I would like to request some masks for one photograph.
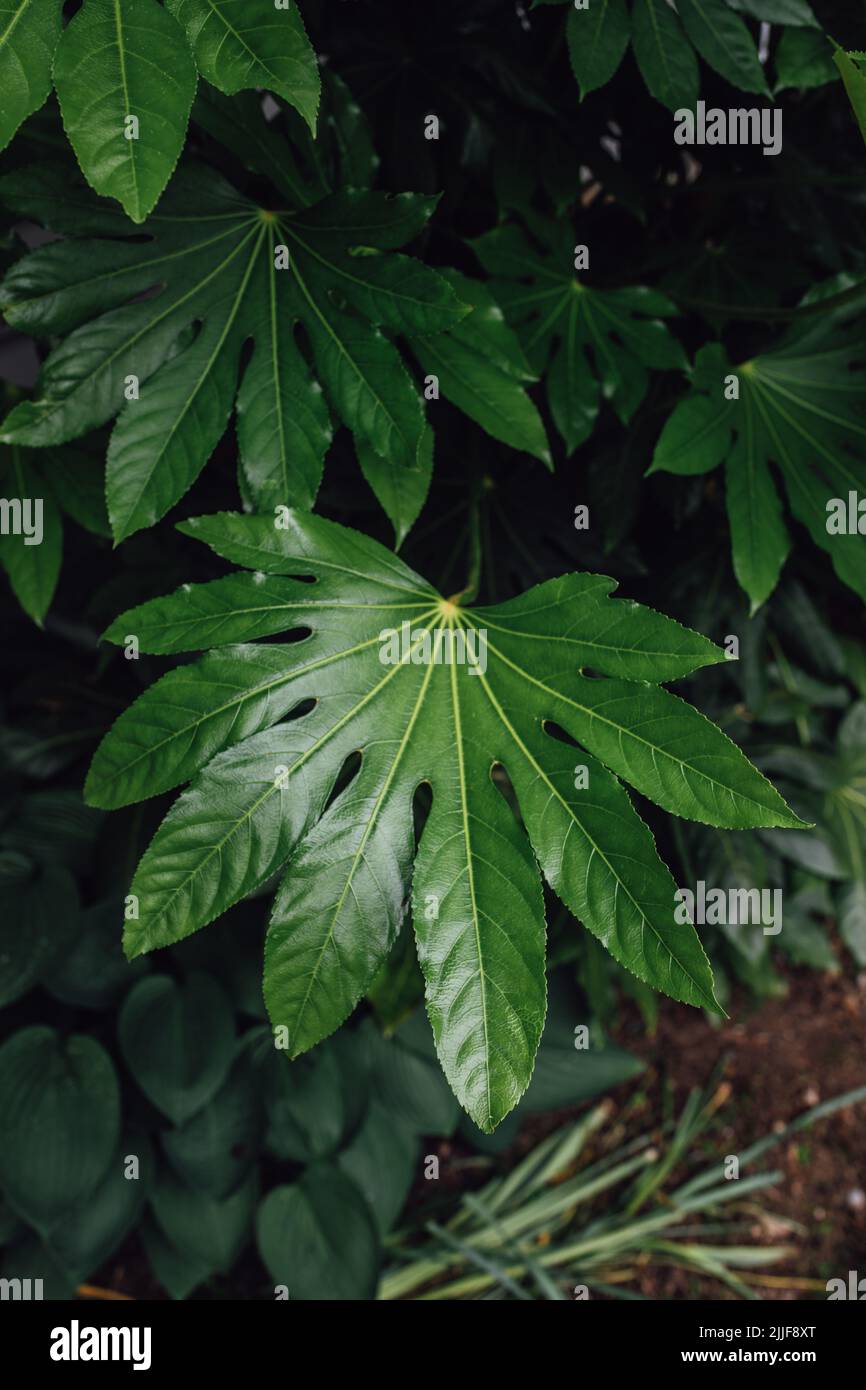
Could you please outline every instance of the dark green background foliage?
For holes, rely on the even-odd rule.
[[[268,0],[1,1],[0,116],[5,405],[0,441],[3,498],[43,498],[42,545],[3,534],[0,850],[0,1233],[3,1276],[41,1277],[64,1298],[122,1249],[168,1294],[375,1298],[387,1235],[429,1196],[424,1157],[445,1138],[497,1156],[530,1113],[594,1096],[640,1070],[606,1035],[626,994],[653,1027],[660,991],[712,1013],[785,990],[780,961],[834,971],[840,949],[866,967],[866,536],[828,533],[827,501],[866,490],[866,58],[866,21],[834,0],[609,0],[416,4],[309,2],[280,11]],[[784,931],[674,923],[675,885],[784,889]],[[776,106],[783,119],[783,147],[676,144],[673,113],[702,99],[710,107]],[[379,662],[379,631],[406,622],[433,633],[488,633],[488,669]],[[573,1046],[579,1022],[591,1023],[590,1051]]]

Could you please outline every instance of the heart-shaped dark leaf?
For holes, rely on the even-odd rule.
[[[260,1205],[256,1221],[259,1253],[276,1283],[287,1287],[290,1299],[330,1301],[369,1300],[374,1296],[379,1256],[377,1235],[373,1217],[357,1186],[348,1176],[327,1164],[311,1167],[298,1183],[274,1188]]]
[[[105,1174],[119,1139],[120,1103],[117,1079],[112,1061],[102,1047],[90,1037],[75,1035],[63,1040],[52,1028],[36,1026],[15,1033],[0,1047],[0,1112],[3,1116],[4,1139],[0,1147],[0,1187],[12,1207],[43,1233],[92,1193]]]
[[[155,975],[140,981],[127,996],[118,1018],[118,1033],[124,1059],[142,1090],[160,1110],[177,1124],[183,1124],[214,1096],[228,1072],[235,1046],[234,1020],[229,1001],[220,986],[207,974],[192,974],[183,984],[166,975]]]

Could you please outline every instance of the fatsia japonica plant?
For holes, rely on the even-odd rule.
[[[251,497],[261,507],[286,499],[308,507],[316,497],[333,428],[322,385],[337,412],[355,433],[364,468],[401,532],[415,518],[428,482],[432,441],[425,428],[423,404],[395,347],[378,326],[438,332],[469,314],[445,278],[412,258],[388,254],[351,255],[356,245],[387,252],[418,234],[433,210],[434,199],[352,191],[330,195],[305,212],[280,214],[251,204],[210,170],[192,165],[182,170],[147,227],[151,237],[127,239],[128,221],[104,205],[59,197],[67,178],[42,171],[9,178],[4,197],[21,212],[41,213],[54,228],[113,239],[61,241],[34,253],[11,270],[3,290],[7,320],[18,328],[67,334],[43,365],[38,399],[21,403],[5,420],[3,441],[29,447],[56,444],[79,436],[120,412],[107,452],[106,496],[113,533],[118,541],[159,520],[187,491],[221,438],[236,408],[242,477]],[[316,377],[296,344],[296,322],[308,332]],[[390,486],[393,472],[409,476],[403,487]],[[244,369],[240,361],[246,343],[254,349]]]
[[[779,468],[792,515],[807,528],[814,542],[828,553],[838,577],[866,601],[866,556],[861,535],[827,521],[837,499],[846,499],[866,482],[866,376],[862,359],[862,331],[856,311],[853,318],[840,308],[811,321],[807,316],[794,324],[776,349],[732,365],[721,344],[710,344],[699,350],[691,375],[691,392],[674,408],[658,440],[651,467],[683,475],[705,474],[723,462],[734,571],[755,612],[774,590],[790,549],[790,533],[769,464]],[[821,310],[826,300],[812,296],[811,308]],[[837,292],[843,302],[850,289]]]
[[[111,530],[117,542],[156,522],[186,493],[236,416],[242,496],[253,506],[314,505],[337,418],[352,431],[359,466],[402,542],[429,492],[435,441],[425,415],[427,393],[418,390],[410,369],[409,352],[452,403],[494,437],[552,464],[544,424],[525,387],[535,374],[486,285],[451,268],[435,269],[396,251],[425,231],[439,198],[411,193],[392,195],[368,188],[376,165],[358,109],[333,74],[326,83],[327,131],[315,147],[293,126],[294,149],[265,127],[257,105],[203,96],[195,108],[202,126],[241,148],[255,171],[265,172],[281,195],[262,204],[243,196],[212,168],[186,160],[154,212],[140,228],[87,189],[65,164],[26,169],[0,179],[0,197],[13,213],[36,220],[64,239],[34,251],[11,268],[1,291],[6,322],[33,335],[63,337],[41,366],[35,399],[23,401],[5,417],[0,442],[25,451],[65,443],[117,417],[107,451],[105,494]],[[352,186],[332,191],[340,175]]]
[[[862,534],[831,534],[825,508],[863,482],[862,175],[845,164],[863,121],[861,41],[798,0],[611,0],[585,6],[479,0],[412,6],[247,0],[0,0],[0,198],[6,214],[1,301],[8,329],[30,338],[35,370],[11,388],[0,435],[5,490],[43,500],[44,537],[31,551],[4,534],[0,558],[28,615],[71,636],[89,653],[99,632],[142,666],[99,652],[93,683],[116,680],[98,726],[72,732],[92,756],[85,798],[103,811],[138,806],[123,942],[130,960],[178,944],[238,905],[269,898],[263,993],[278,1044],[296,1058],[336,1031],[375,990],[410,917],[436,1048],[452,1090],[481,1129],[493,1130],[527,1090],[545,1018],[547,917],[575,918],[641,986],[719,1014],[718,954],[680,910],[670,853],[677,822],[800,843],[813,803],[789,805],[762,773],[786,765],[755,743],[754,617],[786,583],[837,578],[845,601],[866,598]],[[671,114],[700,100],[772,107],[783,141],[680,145]],[[59,550],[64,526],[101,575],[84,616],[64,612]],[[740,638],[747,656],[733,711],[718,693]],[[674,563],[693,569],[703,608],[668,581]],[[780,259],[772,237],[783,226],[798,248]],[[66,708],[53,689],[40,693],[40,712]],[[666,687],[695,676],[686,700]]]
[[[223,514],[192,519],[181,528],[245,571],[153,601],[120,616],[105,636],[158,655],[210,648],[201,660],[166,674],[121,716],[96,752],[85,791],[91,805],[113,809],[191,782],[158,829],[133,880],[124,947],[131,958],[189,935],[281,872],[265,946],[264,991],[271,1020],[296,1056],[336,1030],[366,991],[394,945],[408,892],[428,1010],[442,1067],[459,1100],[480,1127],[491,1131],[517,1102],[529,1082],[545,1016],[545,917],[539,870],[573,913],[638,977],[678,999],[718,1011],[710,967],[693,926],[676,920],[676,887],[622,784],[626,782],[670,813],[719,827],[803,826],[771,785],[717,727],[661,685],[725,657],[708,639],[639,604],[610,598],[614,582],[597,575],[567,574],[495,607],[472,606],[470,593],[445,598],[393,554],[360,534],[304,512],[287,511],[276,518]],[[431,794],[416,849],[414,796],[423,785]],[[300,641],[256,644],[252,638],[306,632]]]

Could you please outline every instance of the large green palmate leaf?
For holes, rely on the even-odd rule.
[[[43,364],[38,399],[18,405],[4,422],[4,441],[41,446],[67,441],[118,415],[108,451],[106,491],[112,530],[117,541],[158,520],[188,490],[220,439],[236,406],[238,445],[247,486],[257,507],[312,506],[333,429],[325,396],[360,444],[391,470],[429,470],[430,448],[421,397],[386,331],[436,333],[469,313],[442,275],[393,250],[418,234],[435,208],[435,197],[350,191],[331,195],[301,212],[273,212],[250,203],[209,169],[194,165],[178,171],[155,214],[139,229],[49,169],[7,177],[2,194],[21,213],[42,219],[71,238],[43,248],[17,263],[4,282],[3,307],[9,323],[30,333],[66,335]],[[387,490],[373,470],[371,479],[399,531],[408,522],[401,495]],[[238,387],[243,349],[251,342],[255,347]],[[311,363],[297,342],[300,323],[310,344]],[[410,524],[419,503],[413,494],[407,507]]]
[[[724,657],[709,640],[636,603],[609,599],[613,580],[576,574],[545,583],[498,607],[469,609],[447,599],[370,538],[309,514],[292,512],[281,520],[226,514],[191,520],[180,528],[246,570],[143,605],[119,617],[105,636],[115,642],[134,632],[144,652],[167,653],[212,648],[198,663],[181,666],[155,683],[116,721],[94,756],[85,792],[92,805],[117,808],[192,781],[167,815],[140,863],[132,885],[140,916],[127,924],[125,947],[129,958],[188,936],[285,868],[271,916],[265,951],[265,996],[271,1018],[296,1056],[335,1030],[367,990],[396,939],[411,883],[416,940],[438,1055],[456,1096],[479,1125],[489,1131],[514,1106],[529,1082],[545,1013],[545,915],[538,866],[566,904],[635,975],[679,999],[716,1009],[711,972],[694,929],[675,923],[675,886],[619,777],[673,814],[730,827],[802,825],[738,748],[696,710],[659,686]],[[415,794],[426,783],[433,800],[416,850],[413,817]],[[522,825],[502,791],[502,768],[519,803]],[[306,632],[306,639],[257,645],[254,638]]]
[[[575,274],[575,245],[580,239],[570,226],[560,226],[532,214],[527,223],[542,250],[537,252],[521,228],[511,224],[501,226],[471,242],[484,268],[494,277],[493,290],[509,321],[514,325],[532,367],[545,376],[551,413],[570,453],[591,434],[602,400],[610,401],[622,421],[627,423],[646,394],[650,368],[665,370],[686,367],[685,352],[661,319],[677,312],[674,304],[659,292],[639,286],[603,291],[588,288]]]
[[[777,349],[732,366],[720,344],[712,344],[699,351],[692,374],[692,391],[672,412],[659,438],[651,468],[681,474],[701,474],[724,462],[734,570],[755,611],[774,590],[791,545],[771,464],[779,468],[792,515],[806,527],[815,543],[827,552],[840,579],[866,600],[866,547],[861,533],[838,533],[829,527],[831,503],[837,498],[848,509],[849,493],[866,494],[866,382],[859,325],[834,323],[831,315],[807,328],[796,327]],[[726,399],[726,382],[736,381],[738,399]]]

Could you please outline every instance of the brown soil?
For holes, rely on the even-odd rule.
[[[785,998],[758,1003],[744,990],[734,995],[726,1024],[713,1025],[702,1011],[662,1000],[656,1034],[648,1036],[638,1010],[624,1003],[614,1039],[646,1062],[647,1070],[638,1081],[623,1085],[609,1097],[617,1123],[606,1126],[584,1156],[592,1161],[607,1149],[610,1136],[616,1144],[661,1125],[663,1109],[677,1115],[692,1088],[704,1091],[715,1072],[718,1112],[700,1140],[700,1152],[670,1175],[670,1188],[696,1167],[742,1151],[821,1102],[866,1084],[866,974],[823,974],[809,969],[781,969],[790,990]],[[839,1111],[767,1151],[748,1172],[782,1171],[782,1179],[749,1202],[754,1225],[738,1242],[792,1247],[791,1259],[742,1276],[761,1299],[800,1300],[826,1298],[826,1279],[866,1273],[866,1100]],[[637,1261],[638,1277],[627,1286],[647,1298],[700,1300],[736,1297],[722,1286],[689,1271]],[[489,1171],[461,1141],[428,1141],[430,1153],[438,1152],[443,1162],[439,1194],[453,1199],[489,1178]],[[532,1117],[502,1161],[507,1169],[550,1132],[581,1112],[572,1107]],[[419,1180],[409,1198],[408,1215],[419,1215],[429,1197],[429,1185]]]
[[[866,974],[832,975],[793,969],[787,972],[789,995],[756,1006],[744,993],[729,1004],[730,1021],[717,1028],[701,1013],[668,1000],[663,1003],[656,1035],[649,1039],[637,1014],[629,1010],[617,1032],[617,1041],[645,1059],[649,1069],[640,1087],[657,1106],[664,1080],[670,1083],[678,1107],[692,1087],[704,1086],[716,1063],[723,1061],[722,1077],[732,1088],[712,1140],[717,1153],[732,1155],[820,1102],[866,1084]],[[751,1280],[764,1298],[823,1298],[828,1277],[846,1277],[849,1269],[866,1272],[866,1101],[836,1113],[770,1150],[760,1162],[763,1168],[783,1170],[784,1180],[760,1196],[760,1205],[780,1221],[754,1225],[753,1236],[759,1243],[795,1245],[794,1258]],[[694,1278],[676,1270],[648,1270],[640,1283],[643,1295],[659,1298],[719,1296],[708,1292],[696,1293]],[[793,1221],[805,1229],[791,1235],[786,1228]]]

